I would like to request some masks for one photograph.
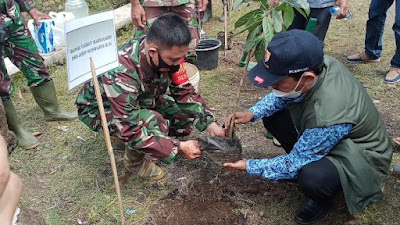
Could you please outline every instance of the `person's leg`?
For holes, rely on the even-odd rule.
[[[318,37],[319,40],[323,43],[328,29],[330,24],[331,19],[331,15],[329,11],[330,6],[325,8],[312,8],[310,11],[310,13],[309,18],[313,18],[317,19],[317,23],[314,30],[313,34]]]
[[[395,22],[392,28],[394,32],[395,36],[396,49],[395,54],[392,59],[391,62],[391,67],[389,71],[386,75],[384,81],[388,83],[396,83],[400,82],[400,4],[399,0],[396,0],[395,11]]]
[[[11,172],[5,189],[2,196],[0,198],[0,220],[6,224],[11,224],[15,211],[19,202],[21,192],[22,188],[22,182],[21,180],[15,173]]]
[[[9,36],[5,44],[5,54],[21,71],[27,79],[28,86],[33,87],[42,85],[52,80],[49,73],[45,67],[43,58],[39,54],[36,46],[29,31],[20,19],[15,24],[9,28]]]
[[[400,1],[398,0],[396,0],[395,11],[395,22],[392,28],[393,28],[395,36],[396,46],[396,51],[391,61],[391,66],[396,68],[400,68]]]
[[[378,59],[381,57],[382,47],[382,41],[386,16],[387,11],[392,4],[393,4],[393,0],[372,0],[370,5],[368,17],[369,17],[366,27],[365,50],[366,56],[370,59]]]
[[[294,19],[292,23],[289,27],[288,30],[297,29],[304,30],[306,28],[307,22],[307,18],[306,18],[295,9],[294,10]]]
[[[171,136],[186,136],[190,134],[192,130],[188,117],[186,116],[178,106],[172,97],[167,95],[162,95],[164,96],[160,96],[156,106],[155,110],[162,115],[165,119],[169,121],[169,131],[168,135]]]
[[[288,109],[285,109],[276,113],[270,117],[264,117],[263,120],[264,127],[279,141],[284,149],[288,154],[293,148],[293,147],[297,141],[298,137],[298,133],[294,125]]]
[[[4,139],[0,135],[0,218],[1,224],[11,224],[15,211],[19,202],[20,195],[22,187],[22,183],[19,177],[15,173],[11,172],[8,162],[8,152],[6,143]]]
[[[299,172],[298,177],[298,181],[301,191],[305,194],[306,198],[305,202],[299,207],[295,218],[298,223],[303,224],[310,224],[326,217],[332,200],[341,190],[341,185],[339,173],[333,163],[328,158],[323,158],[323,159],[313,162],[303,167]]]
[[[55,86],[44,64],[44,60],[39,54],[36,46],[27,27],[23,24],[21,20],[18,20],[10,29],[10,34],[5,46],[5,53],[15,65],[19,68],[26,78],[27,82],[36,101],[44,113],[45,119],[47,121],[74,120],[77,116],[76,112],[69,113],[60,108],[57,100]]]
[[[188,26],[191,34],[192,40],[190,44],[189,45],[189,51],[186,57],[186,61],[191,62],[195,62],[197,58],[196,51],[196,47],[200,40],[201,21],[200,20],[199,14],[196,8],[194,1],[193,2],[189,1],[189,3],[179,6],[174,7],[170,7],[170,12],[172,12],[178,14],[185,22]]]

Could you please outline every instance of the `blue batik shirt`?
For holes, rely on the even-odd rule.
[[[246,167],[247,172],[252,175],[261,176],[271,180],[288,179],[292,179],[297,176],[299,170],[304,166],[310,163],[321,159],[327,155],[331,149],[351,131],[353,125],[348,123],[342,123],[325,127],[306,129],[299,138],[291,152],[287,155],[283,155],[272,158],[247,160]],[[286,103],[290,101],[301,101],[304,97],[304,95],[294,99],[288,99],[277,97],[271,92],[249,109],[254,115],[253,121],[256,121],[262,118],[271,116],[275,113],[286,108]]]

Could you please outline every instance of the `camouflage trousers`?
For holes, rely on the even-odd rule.
[[[191,126],[193,122],[190,118],[189,120],[190,115],[186,113],[186,109],[181,109],[181,104],[174,101],[172,97],[167,95],[163,95],[158,98],[156,107],[152,109],[144,109],[132,110],[126,114],[127,120],[121,120],[112,117],[110,110],[107,114],[108,126],[110,130],[110,134],[117,137],[124,142],[131,149],[144,154],[158,158],[167,163],[171,163],[178,151],[179,141],[174,138],[174,136],[186,136],[190,134],[192,130]],[[96,113],[94,112],[90,113],[83,108],[79,108],[80,119],[84,122],[87,120],[93,123],[95,119],[100,123],[99,115],[96,115],[96,118],[85,118]]]
[[[11,25],[6,27],[6,40],[4,46],[4,55],[10,59],[21,71],[26,78],[29,86],[39,86],[52,80],[45,66],[43,58],[39,54],[34,41],[29,31],[20,18]],[[14,91],[9,74],[7,72],[4,61],[4,56],[0,60],[0,95],[3,101],[8,100]]]
[[[196,49],[195,51],[197,45],[200,40],[200,30],[201,28],[200,15],[196,8],[195,3],[189,3],[177,6],[148,7],[144,6],[147,21],[146,22],[146,29],[149,29],[152,24],[157,18],[163,14],[168,13],[174,13],[180,16],[185,22],[188,26],[191,34],[192,40],[189,46],[189,52],[187,56],[187,61],[192,62],[196,61]],[[135,37],[139,37],[144,35],[145,31],[142,29],[136,29],[135,33]]]

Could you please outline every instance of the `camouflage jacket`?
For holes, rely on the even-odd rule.
[[[170,77],[167,73],[156,73],[148,63],[144,49],[144,41],[142,41],[132,40],[118,48],[120,66],[99,76],[99,83],[106,113],[109,125],[113,117],[119,120],[130,118],[134,111],[138,112],[142,109],[154,109],[160,96],[165,95],[169,86],[170,94],[177,103],[184,104],[186,109],[191,111],[195,118],[193,118],[193,124],[199,131],[203,131],[214,121],[214,117],[207,105],[200,95],[196,93],[192,85],[187,82],[177,85],[173,83]],[[97,103],[92,82],[87,82],[82,89],[78,97],[76,102],[80,119],[94,131],[99,131],[101,128],[101,123],[96,114],[98,113]],[[81,117],[85,114],[93,116]]]
[[[33,0],[0,0],[0,10],[1,14],[0,15],[0,19],[1,23],[7,25],[5,26],[9,26],[11,25],[15,22],[20,19],[20,11],[25,12],[27,12],[35,7]]]
[[[157,7],[174,6],[178,6],[190,3],[196,4],[194,3],[197,1],[193,0],[140,0],[142,6],[149,7]]]

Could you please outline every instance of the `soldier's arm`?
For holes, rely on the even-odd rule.
[[[214,116],[211,111],[209,107],[203,99],[199,94],[195,92],[194,87],[190,83],[186,82],[183,84],[178,85],[172,84],[170,87],[171,95],[175,100],[180,108],[184,107],[186,111],[190,111],[189,118],[191,115],[196,123],[192,124],[200,131],[204,131],[211,123],[215,122]]]
[[[35,8],[35,4],[34,4],[33,0],[16,0],[16,1],[20,7],[21,11],[24,12],[29,12],[31,9]]]

